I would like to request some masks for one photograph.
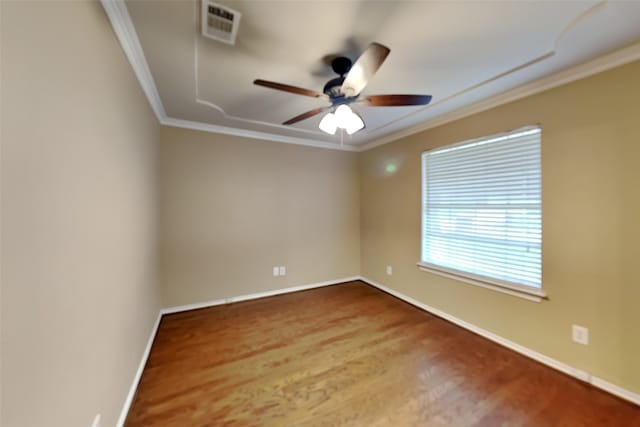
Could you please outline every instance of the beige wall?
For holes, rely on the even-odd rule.
[[[357,154],[213,134],[175,128],[162,127],[160,156],[161,194],[161,275],[163,279],[164,305],[171,306],[192,303],[335,279],[359,274],[359,193],[357,173]],[[287,273],[284,277],[272,277],[272,266],[286,265]]]
[[[164,306],[187,304],[352,276],[361,274],[471,323],[636,392],[640,392],[640,309],[640,277],[634,265],[639,256],[640,226],[640,107],[640,63],[635,63],[430,130],[360,154],[325,150],[158,126],[98,2],[2,2],[1,231],[1,425],[6,426],[88,426],[97,412],[103,414],[103,426],[114,426],[160,305],[160,291]],[[425,149],[539,122],[543,129],[543,281],[551,300],[537,304],[418,271],[415,265],[420,255],[420,153]],[[572,322],[591,328],[591,346],[583,347],[569,341]],[[286,277],[272,277],[274,265],[286,265]],[[400,166],[394,175],[383,172],[389,161]],[[394,276],[383,274],[387,264],[394,266]],[[161,232],[156,239],[158,212]]]
[[[363,275],[450,314],[635,392],[640,392],[640,276],[636,267],[640,252],[640,76],[640,61],[426,131],[363,153],[361,157],[361,195],[362,271]],[[426,149],[536,123],[542,125],[543,213],[543,285],[550,297],[549,301],[535,303],[420,271],[415,267],[420,255],[420,153]],[[569,332],[572,322],[589,327],[591,344],[587,347],[572,343]],[[386,162],[398,162],[397,174],[384,174]],[[388,263],[394,266],[394,276],[385,276],[384,269]]]
[[[98,2],[1,2],[2,84],[1,108],[2,286],[1,326],[2,342],[2,427],[89,427],[96,413],[101,413],[103,427],[115,425],[160,306],[156,280],[156,148],[160,128]]]

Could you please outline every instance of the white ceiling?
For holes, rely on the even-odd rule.
[[[344,135],[344,145],[360,147],[391,139],[480,101],[640,41],[640,1],[390,1],[370,0],[316,1],[220,0],[222,4],[242,13],[236,44],[232,46],[202,37],[200,33],[200,1],[166,1],[126,0],[102,0],[111,21],[150,99],[169,119],[187,126],[260,137],[266,139],[334,146],[340,142],[340,136],[326,135],[317,128],[321,115],[287,127],[280,123],[310,109],[326,105],[325,101],[254,86],[253,79],[260,78],[321,91],[324,84],[336,76],[322,59],[330,55],[343,54],[355,60],[370,42],[376,41],[389,47],[392,53],[365,89],[363,94],[433,94],[433,102],[425,107],[356,107],[366,123],[367,128],[351,136]]]

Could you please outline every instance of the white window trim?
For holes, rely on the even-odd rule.
[[[468,273],[420,262],[416,264],[421,271],[434,274],[451,279],[499,292],[518,297],[531,301],[540,302],[548,298],[547,294],[542,289],[536,290],[535,288],[525,287],[520,288],[518,285],[505,282],[500,282],[496,280],[475,275]]]
[[[530,286],[516,284],[463,271],[448,268],[428,263],[418,260],[417,265],[421,271],[434,274],[465,283],[535,302],[540,302],[549,298],[542,286],[538,289]],[[448,144],[447,146],[452,147],[469,144],[489,139],[499,138],[514,133],[522,132],[535,129],[540,129],[540,125],[536,124],[522,127],[507,131],[481,137]],[[425,222],[421,202],[421,240],[424,233]],[[421,166],[421,194],[424,194],[424,187],[425,183],[422,174],[425,167]],[[439,149],[445,146],[441,146],[426,150],[421,153],[421,159],[425,152]]]

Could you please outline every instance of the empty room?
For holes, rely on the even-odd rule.
[[[605,426],[640,427],[640,59],[640,1],[170,0],[0,0],[0,423],[1,427],[428,426]]]

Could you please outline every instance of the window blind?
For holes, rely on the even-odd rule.
[[[541,176],[540,153],[541,129],[527,128],[504,135],[453,145],[423,153],[422,266],[513,288],[541,289]]]

